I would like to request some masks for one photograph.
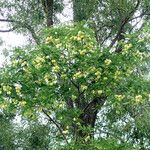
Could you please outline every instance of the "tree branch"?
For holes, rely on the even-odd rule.
[[[61,128],[58,124],[53,118],[52,120],[52,116],[51,118],[49,114],[48,116],[47,110],[42,109],[42,112],[50,119],[48,120],[55,124],[59,131],[62,135],[67,145],[68,143],[69,145],[69,143]]]
[[[17,27],[15,27],[8,29],[4,30],[0,30],[0,32],[4,33],[9,32],[11,32],[17,29]]]
[[[40,43],[40,41],[34,30],[30,25],[25,22],[26,23],[23,22],[11,19],[2,19],[4,18],[0,19],[0,22],[15,23],[16,23],[15,27],[12,28],[7,30],[0,30],[0,32],[10,32],[15,30],[19,28],[24,28],[28,30],[31,34],[35,42],[39,45]]]
[[[109,47],[112,48],[117,41],[122,40],[118,38],[122,36],[124,35],[122,35],[124,31],[122,30],[124,30],[124,26],[129,22],[131,17],[135,12],[139,6],[141,1],[142,0],[137,0],[137,3],[133,10],[127,15],[129,16],[125,16],[127,17],[123,20],[121,25],[115,37],[112,41]]]
[[[15,20],[9,19],[0,19],[0,22],[17,22]]]

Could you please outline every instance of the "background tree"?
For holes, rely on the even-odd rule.
[[[52,26],[55,21],[59,19],[56,19],[56,15],[57,13],[62,11],[63,9],[63,5],[61,0],[29,0],[25,1],[21,0],[17,1],[16,0],[8,1],[2,0],[0,3],[1,8],[0,11],[1,19],[0,17],[0,22],[7,22],[8,24],[8,29],[4,30],[0,30],[0,32],[5,32],[16,31],[25,33],[26,35],[29,33],[37,44],[39,44],[40,40],[40,38],[38,38],[38,33],[41,28],[47,26]]]
[[[16,148],[15,143],[14,145],[15,139],[15,133],[13,129],[12,121],[14,117],[15,116],[11,114],[4,111],[3,114],[1,111],[0,116],[0,148],[1,150],[10,149],[15,150]]]

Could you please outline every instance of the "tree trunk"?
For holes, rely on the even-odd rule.
[[[83,110],[79,117],[80,123],[80,125],[77,125],[76,130],[76,138],[77,142],[79,138],[80,141],[80,139],[84,139],[85,141],[86,137],[90,137],[88,138],[90,139],[94,138],[94,130],[95,124],[97,117],[98,111],[104,104],[106,100],[106,97],[98,97],[94,99],[92,100],[94,101],[92,101],[86,105],[86,106]]]
[[[54,0],[41,0],[43,7],[46,17],[46,21],[47,27],[51,27],[53,25],[53,21],[54,11],[53,12],[54,8],[53,10],[54,6],[53,8],[54,4]]]

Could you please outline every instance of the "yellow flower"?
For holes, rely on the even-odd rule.
[[[150,93],[148,96],[150,102]]]
[[[85,85],[81,85],[81,89],[82,91],[87,90],[88,87]]]
[[[100,76],[101,74],[100,70],[99,72],[98,70],[95,74],[96,76]]]
[[[115,95],[115,98],[120,101],[123,99],[124,99],[125,96],[123,95]]]
[[[20,106],[25,106],[26,105],[26,101],[22,101],[20,102],[19,103]]]
[[[132,44],[130,43],[125,45],[124,44],[124,48],[127,50],[131,48],[132,46]]]
[[[121,72],[117,70],[115,73],[114,78],[115,79],[120,79],[120,76]]]
[[[97,91],[98,95],[100,95],[104,92],[101,90],[99,90]]]
[[[137,95],[135,98],[135,102],[138,103],[142,102],[142,95]]]
[[[63,102],[62,104],[61,102],[58,106],[58,108],[63,108],[64,106]]]
[[[40,56],[38,56],[35,58],[35,62],[40,63],[44,63],[45,61],[44,57]]]
[[[72,100],[76,100],[77,97],[74,95],[72,95]]]
[[[12,87],[11,87],[7,85],[8,86],[3,86],[3,91],[5,91],[9,96],[11,93]]]
[[[47,37],[45,41],[46,44],[49,44],[53,42],[53,40],[52,36],[48,37]]]
[[[19,63],[18,62],[17,60],[13,60],[12,63],[13,66],[15,66]]]
[[[79,53],[82,57],[83,56],[86,54],[86,50],[80,50]]]
[[[106,77],[104,77],[103,80],[108,80],[108,78]]]
[[[73,121],[76,121],[76,118],[73,118]]]
[[[77,40],[80,41],[83,39],[81,37],[77,37]]]
[[[77,40],[79,41],[83,39],[84,37],[84,32],[80,31],[79,31],[77,35]]]
[[[107,65],[109,65],[113,62],[109,59],[107,59],[103,62]]]
[[[84,32],[80,31],[78,31],[78,36],[84,36]]]
[[[47,72],[44,77],[45,82],[48,84],[50,79],[50,76]]]
[[[63,45],[60,43],[56,45],[56,48],[59,48]]]
[[[90,71],[91,73],[96,71],[96,68],[94,67],[90,67],[89,69],[89,73]]]
[[[0,109],[4,109],[7,108],[7,104],[2,103],[1,105],[0,103]]]
[[[70,132],[67,130],[62,131],[63,134],[68,134]]]
[[[62,74],[61,77],[63,79],[67,79],[67,75],[66,74]]]
[[[15,89],[17,94],[20,95],[21,94],[21,90],[22,86],[21,85],[16,83],[15,85],[14,83]]]
[[[78,72],[73,75],[73,79],[77,79],[82,77],[83,75],[81,71]]]
[[[57,65],[52,68],[55,73],[56,71],[56,73],[60,71],[60,67]]]
[[[55,43],[58,44],[60,43],[60,39],[55,39]]]
[[[56,63],[57,65],[56,60],[51,60],[52,63],[56,65]]]

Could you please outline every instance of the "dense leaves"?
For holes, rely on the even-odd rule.
[[[93,31],[89,28],[87,24],[75,24],[75,25],[55,27],[44,31],[46,37],[42,44],[34,48],[22,50],[18,48],[11,57],[11,62],[1,70],[1,99],[0,103],[1,109],[16,112],[20,112],[25,116],[33,119],[37,118],[42,113],[46,114],[55,124],[62,137],[66,140],[76,140],[79,138],[83,138],[83,143],[89,141],[91,135],[95,127],[96,117],[94,121],[90,121],[85,118],[87,116],[91,119],[88,113],[95,114],[97,116],[98,111],[108,107],[106,115],[115,123],[125,115],[134,111],[142,105],[149,105],[149,84],[140,73],[142,64],[145,62],[148,57],[149,28],[146,34],[144,31],[132,35],[128,35],[125,42],[121,42],[122,50],[119,54],[112,49],[103,48],[98,46]],[[119,140],[117,136],[115,138]]]

